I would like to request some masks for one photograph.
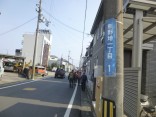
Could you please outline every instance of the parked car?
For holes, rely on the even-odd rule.
[[[44,76],[48,75],[48,73],[45,67],[43,66],[35,66],[35,75],[40,75],[44,77]],[[27,67],[29,68],[24,68],[23,73],[25,76],[26,77],[29,79],[30,77],[31,79],[32,71],[32,66]]]
[[[46,77],[48,75],[48,71],[46,69],[45,74]]]
[[[41,66],[35,66],[36,75],[37,74],[38,74],[42,76],[46,76],[47,72],[45,67]]]
[[[4,74],[4,71],[3,64],[2,60],[0,60],[0,76],[1,78]]]
[[[55,78],[60,78],[58,77],[62,78],[65,78],[65,70],[58,68],[55,73]]]
[[[15,71],[14,67],[15,63],[11,61],[5,61],[4,64],[4,71],[9,71],[14,72]]]

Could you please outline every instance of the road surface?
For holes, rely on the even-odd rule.
[[[81,116],[80,105],[80,87],[76,85],[75,86],[74,88],[69,88],[69,86],[67,78],[63,79],[57,79],[50,77],[46,77],[48,78],[37,80],[31,81],[25,81],[25,82],[3,87],[0,87],[0,117],[79,117]]]

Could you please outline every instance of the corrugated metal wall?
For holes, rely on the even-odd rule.
[[[139,75],[138,71],[140,71],[136,68],[125,68],[124,73],[124,113],[129,117],[137,117],[138,113],[137,114],[138,104],[138,99],[139,101],[138,96],[139,98],[138,93],[138,88],[139,90],[138,85],[139,87],[138,83],[138,79]]]
[[[145,94],[149,96],[152,100],[152,104],[155,105],[156,105],[156,44],[154,44],[154,48],[153,50],[148,52],[147,55],[147,71],[146,76],[147,74],[146,81],[146,89]]]

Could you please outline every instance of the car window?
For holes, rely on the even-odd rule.
[[[9,67],[14,66],[14,63],[10,62],[5,62],[4,65]]]
[[[44,70],[45,70],[45,68],[39,68],[37,69]]]

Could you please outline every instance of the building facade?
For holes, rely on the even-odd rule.
[[[60,59],[58,57],[54,55],[50,55],[48,62],[48,66],[51,66],[51,64],[56,63],[58,63],[58,59]]]
[[[58,66],[59,67],[63,69],[68,72],[69,72],[74,69],[75,69],[75,66],[69,62],[65,59],[61,58],[56,57],[58,56],[52,55],[51,54],[49,61],[48,62],[48,66],[51,66],[51,64],[56,63]]]
[[[48,59],[50,58],[50,54],[52,42],[52,39],[50,30],[39,30],[37,42],[36,57],[35,64],[39,64],[45,66],[49,65],[48,64]],[[26,57],[26,60],[24,61],[28,62],[33,61],[34,50],[35,40],[35,33],[33,34],[24,34],[23,37],[24,37],[23,41],[22,56]]]
[[[124,0],[124,6],[125,10],[123,16],[123,22],[124,48],[123,47],[124,55],[124,108],[124,112],[129,116],[137,116],[140,108],[140,94],[148,95],[149,97],[153,97],[152,101],[154,105],[155,103],[156,105],[156,98],[155,92],[156,92],[155,88],[156,84],[155,75],[156,69],[155,64],[156,58],[155,49],[156,45],[154,43],[154,49],[153,46],[152,40],[156,39],[155,34],[155,26],[153,21],[149,20],[148,19],[148,15],[152,14],[154,17],[156,2],[153,1],[153,7],[150,6],[152,1],[150,1],[150,2],[146,0],[142,1],[138,0]],[[96,86],[97,88],[96,81],[96,77],[98,76],[102,76],[107,83],[107,79],[105,78],[104,67],[104,62],[105,58],[104,54],[105,50],[104,45],[105,47],[104,34],[105,19],[104,8],[104,1],[101,1],[101,3],[95,19],[91,30],[91,34],[93,38],[92,56],[90,58],[87,53],[91,50],[87,48],[86,56],[84,61],[84,65],[86,69],[87,74],[92,78],[88,79],[94,78],[95,79],[89,81],[88,85],[89,85],[91,97],[93,97],[93,101],[95,99],[95,95],[94,91]],[[134,6],[139,5],[139,8]],[[139,65],[135,63],[139,63],[140,67]],[[119,23],[118,21],[115,22]],[[144,17],[139,17],[142,16]],[[104,86],[103,89],[105,88]]]

